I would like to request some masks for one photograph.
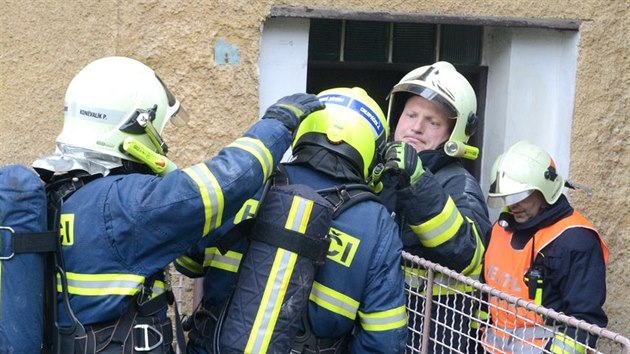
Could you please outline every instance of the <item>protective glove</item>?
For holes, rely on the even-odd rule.
[[[398,176],[397,189],[400,189],[415,185],[425,173],[422,162],[414,148],[410,145],[403,142],[394,142],[387,144],[384,150],[383,157],[384,168],[381,175],[392,174]]]
[[[267,109],[262,119],[275,119],[281,122],[293,133],[299,124],[305,117],[314,112],[325,108],[325,104],[318,99],[316,95],[303,93],[297,93],[292,95],[283,97]]]

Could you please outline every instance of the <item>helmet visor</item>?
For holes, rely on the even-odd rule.
[[[171,114],[169,120],[171,122],[177,127],[182,127],[187,125],[189,120],[189,116],[186,110],[181,105],[179,101],[176,101],[176,105],[174,106],[169,107],[169,112],[174,110],[174,113]]]
[[[487,200],[487,203],[489,207],[498,209],[515,204],[525,199],[532,194],[534,190],[528,190],[517,193],[508,195],[502,195],[489,193]]]
[[[157,74],[155,74],[156,78],[161,84],[167,96],[169,106],[166,113],[167,119],[172,122],[175,126],[180,127],[187,125],[189,118],[188,114],[181,105],[180,103]]]
[[[426,99],[436,104],[445,111],[448,117],[453,118],[457,118],[458,113],[454,106],[439,93],[429,88],[416,83],[403,83],[396,85],[392,91],[392,94],[396,92],[408,92],[417,95]]]

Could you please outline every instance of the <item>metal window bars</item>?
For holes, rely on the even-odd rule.
[[[500,291],[487,285],[442,266],[403,251],[402,265],[405,271],[409,334],[406,353],[438,354],[447,353],[515,353],[560,353],[564,354],[619,353],[630,354],[630,339],[620,334],[577,319]],[[491,313],[494,317],[485,314]]]

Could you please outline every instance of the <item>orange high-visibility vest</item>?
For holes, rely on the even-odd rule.
[[[605,263],[608,259],[608,250],[601,237],[593,225],[575,210],[571,215],[550,226],[538,230],[533,238],[529,240],[523,249],[517,250],[511,247],[512,232],[507,230],[495,223],[485,258],[484,276],[487,284],[501,291],[533,302],[529,297],[527,285],[524,280],[524,276],[531,264],[532,246],[536,255],[565,231],[571,228],[579,227],[589,229],[596,233],[603,251]],[[544,324],[542,318],[534,312],[523,307],[517,307],[495,297],[491,296],[489,300],[491,305],[489,310],[492,320],[493,326],[486,331],[484,338],[484,345],[487,351],[493,353],[508,353],[531,352],[533,344],[544,349],[547,342],[554,334],[553,330],[544,328]],[[514,337],[525,339],[523,341],[514,340]],[[536,244],[531,245],[534,239]]]

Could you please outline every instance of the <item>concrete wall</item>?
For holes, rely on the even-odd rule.
[[[571,191],[569,195],[574,204],[600,228],[611,251],[608,273],[608,299],[606,305],[612,330],[630,335],[630,306],[625,298],[630,282],[630,206],[626,196],[630,193],[630,133],[628,113],[630,96],[630,50],[627,32],[630,28],[630,3],[626,0],[566,0],[554,1],[532,0],[481,0],[477,1],[449,0],[417,1],[363,0],[332,1],[322,0],[246,1],[242,0],[180,1],[137,0],[127,1],[48,1],[30,2],[4,0],[0,17],[0,165],[11,163],[30,163],[37,157],[53,151],[55,137],[61,128],[65,87],[73,76],[87,63],[97,58],[110,55],[121,55],[133,57],[153,67],[182,102],[192,117],[188,127],[181,129],[167,128],[165,135],[171,149],[170,157],[182,166],[207,158],[240,133],[259,116],[259,69],[257,65],[261,49],[263,23],[273,6],[304,6],[348,12],[429,14],[439,16],[470,16],[489,19],[520,18],[543,20],[575,20],[579,25],[579,44],[575,75],[574,119],[570,127],[570,178],[595,189],[592,199]]]

